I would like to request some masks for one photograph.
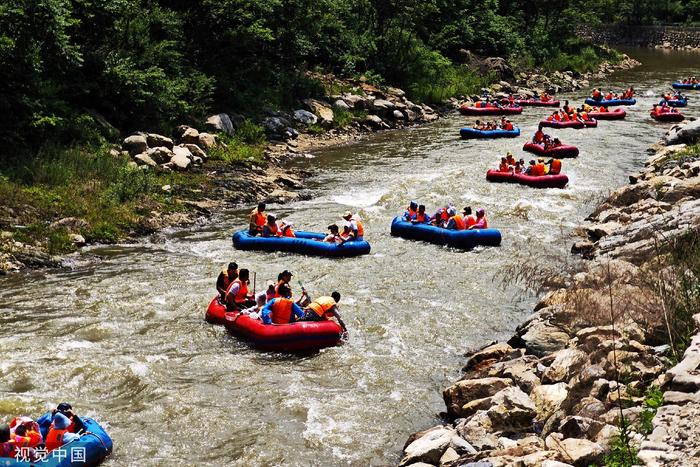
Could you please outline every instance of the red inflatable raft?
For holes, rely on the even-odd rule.
[[[499,172],[501,171],[491,169],[487,171],[486,178],[489,182],[504,183],[516,183],[536,188],[564,188],[568,182],[568,178],[565,174],[537,176],[533,176],[522,174],[517,174],[510,172]]]
[[[518,106],[496,107],[491,106],[487,107],[475,107],[464,105],[460,107],[460,112],[465,115],[479,116],[480,115],[504,115],[521,114],[523,109]]]
[[[619,107],[614,110],[606,112],[588,112],[589,117],[598,120],[618,120],[626,118],[626,111],[622,108]]]
[[[559,129],[568,129],[566,128],[580,129],[585,128],[584,122],[576,121],[567,121],[563,122],[559,121],[554,121],[544,120],[539,123],[539,128],[548,127]]]
[[[658,121],[663,122],[682,122],[685,118],[683,114],[679,112],[661,112],[652,110],[650,113],[651,117]]]
[[[598,124],[597,120],[593,119],[588,120],[584,121],[584,124],[586,128],[596,128]]]
[[[527,142],[523,147],[524,151],[532,153],[541,156],[559,158],[570,158],[579,156],[579,151],[577,147],[569,145],[563,145],[546,149],[545,149],[544,145],[531,142]]]
[[[210,303],[205,314],[205,320],[212,324],[224,324],[225,320],[226,306],[221,303],[218,294]]]
[[[314,322],[306,321],[278,325],[274,324],[265,324],[260,320],[251,318],[247,315],[234,312],[225,314],[225,327],[232,334],[248,341],[256,347],[265,350],[292,352],[317,350],[322,348],[336,346],[341,342],[342,329],[336,322],[327,320]]]
[[[543,101],[536,99],[516,99],[512,102],[516,105],[521,106],[529,106],[552,107],[560,107],[560,101],[558,100]],[[500,101],[504,104],[511,102],[507,99],[503,99]]]

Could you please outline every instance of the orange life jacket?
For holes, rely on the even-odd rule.
[[[47,452],[55,450],[63,445],[63,440],[64,434],[69,431],[66,429],[58,429],[51,427],[46,437],[45,444]]]
[[[469,215],[465,217],[466,228],[468,228],[476,224],[476,220],[475,216],[471,215]]]
[[[283,230],[283,236],[285,237],[289,237],[293,238],[297,236],[295,234],[291,227],[288,227]]]
[[[357,227],[358,234],[357,232],[358,237],[363,237],[364,235],[364,229],[362,224],[359,220],[355,220]]]
[[[512,123],[507,123],[504,125],[504,129],[507,131],[512,131],[513,129],[513,127]]]
[[[429,217],[426,213],[420,214],[422,213],[416,213],[415,218],[419,223],[423,223],[427,221],[429,218]]]
[[[580,115],[581,119],[585,121],[588,120],[589,120],[588,113],[586,112],[581,112]]]
[[[327,314],[336,304],[335,300],[331,297],[323,296],[316,299],[307,306],[314,311],[318,316],[324,318],[328,318]]]
[[[481,108],[481,106],[482,106],[480,101],[476,101],[478,102],[475,102],[474,107],[477,108]]]
[[[460,214],[453,216],[451,219],[455,221],[456,230],[462,230],[466,229],[464,220]]]
[[[247,283],[243,282],[238,278],[231,282],[226,292],[226,298],[227,300],[231,290],[236,283],[240,284],[238,293],[234,297],[234,302],[238,304],[242,304],[247,300],[248,290]]]
[[[545,165],[541,163],[537,163],[533,168],[532,175],[535,176],[540,176],[544,175],[545,171]]]
[[[561,161],[557,159],[553,159],[551,165],[551,167],[549,173],[553,175],[559,174],[561,171],[561,165],[562,167]]]
[[[267,223],[265,225],[268,229],[270,231],[270,235],[275,236],[281,236],[281,233],[278,226],[276,222],[271,225]]]
[[[597,99],[600,97],[601,97],[602,93],[598,90],[594,90],[592,96]]]
[[[274,302],[271,306],[271,319],[273,324],[288,324],[292,322],[292,307],[294,302],[292,300],[285,298],[276,298]]]
[[[612,93],[608,93],[606,96],[606,100],[611,100],[613,99],[613,95]]]
[[[15,434],[11,434],[11,441],[14,442],[15,446],[19,448],[24,447],[34,447],[38,445],[42,442],[41,434],[33,430],[29,430],[26,432],[26,436],[19,436]]]
[[[508,164],[505,162],[501,162],[499,165],[499,171],[502,172],[508,172]]]

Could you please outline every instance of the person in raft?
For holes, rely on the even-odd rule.
[[[344,332],[348,332],[346,326],[338,312],[338,303],[340,302],[341,296],[339,292],[334,291],[330,297],[326,296],[319,297],[310,303],[305,309],[305,313],[302,319],[304,321],[315,321],[332,320],[334,317]]]
[[[261,310],[261,317],[264,324],[289,324],[299,320],[304,317],[304,311],[299,305],[286,296],[291,298],[291,290],[287,284],[281,284],[278,289],[278,292],[281,296],[266,303]]]
[[[337,224],[332,224],[327,227],[330,233],[321,241],[325,242],[339,244],[337,245],[344,243],[343,239],[340,236],[339,232],[339,228]]]
[[[220,296],[220,300],[224,301],[227,290],[232,281],[238,277],[238,266],[236,262],[230,262],[225,270],[223,268],[217,278],[216,287],[218,292]]]
[[[547,167],[548,165],[548,169],[547,173],[550,175],[557,175],[561,173],[562,164],[560,160],[555,158],[553,158],[546,162]]]
[[[259,203],[257,207],[251,211],[249,222],[249,234],[252,236],[261,235],[264,227],[266,223],[266,219],[265,212],[266,207],[265,203]]]
[[[418,205],[418,210],[417,212],[410,221],[413,224],[431,224],[431,219],[430,215],[426,213],[426,209],[425,205]]]
[[[350,230],[350,240],[362,240],[364,235],[364,230],[363,225],[357,216],[348,210],[341,217],[349,224]]]
[[[239,311],[254,305],[253,295],[248,292],[249,270],[244,268],[245,269],[240,269],[238,277],[232,281],[227,290],[224,302],[228,311]]]
[[[416,216],[418,209],[418,202],[411,200],[408,207],[402,216],[402,220],[406,222],[410,221]]]
[[[478,222],[478,218],[475,218],[472,214],[472,207],[465,207],[460,215],[456,213],[456,209],[451,207],[451,212],[454,212],[447,225],[447,229],[454,230],[468,230],[475,226]]]

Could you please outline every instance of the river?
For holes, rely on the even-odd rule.
[[[564,160],[563,171],[571,177],[568,189],[536,190],[518,186],[486,183],[485,172],[508,150],[529,160],[520,147],[548,109],[531,108],[513,119],[525,136],[509,140],[461,141],[457,135],[466,118],[455,115],[424,127],[378,134],[355,145],[322,151],[294,163],[315,171],[308,183],[313,199],[268,209],[304,229],[322,231],[346,209],[358,210],[373,252],[361,258],[339,260],[232,250],[230,234],[245,225],[247,209],[223,213],[205,227],[168,231],[143,244],[90,247],[81,252],[84,257],[102,256],[98,263],[77,258],[74,269],[36,272],[0,278],[0,414],[7,419],[20,412],[36,415],[63,399],[72,402],[78,413],[97,418],[114,438],[115,452],[105,465],[386,465],[398,461],[404,440],[411,432],[429,427],[444,407],[440,390],[458,374],[466,349],[509,336],[534,305],[535,296],[515,284],[503,286],[502,277],[524,262],[555,266],[570,254],[572,230],[603,196],[624,183],[645,159],[647,147],[658,140],[667,126],[652,121],[647,114],[657,95],[679,76],[698,73],[699,54],[629,50],[644,66],[611,76],[610,87],[635,85],[639,99],[624,121],[601,122],[598,129],[549,131],[581,149],[579,158]],[[337,290],[343,295],[340,310],[351,332],[348,344],[309,356],[297,357],[257,351],[203,320],[204,311],[213,294],[217,272],[231,259],[256,272],[258,289],[285,268],[294,271],[293,289],[299,292],[299,279],[314,296]],[[413,198],[433,209],[452,200],[457,206],[486,207],[490,225],[503,231],[503,246],[466,252],[390,237],[390,221]],[[585,92],[558,96],[579,103]],[[698,104],[693,99],[687,111],[694,115]]]

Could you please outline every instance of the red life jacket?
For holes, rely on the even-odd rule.
[[[425,213],[421,214],[417,212],[414,219],[420,223],[425,223],[429,218],[429,216]]]
[[[469,215],[465,217],[466,228],[468,228],[476,224],[476,219],[473,215]]]
[[[551,164],[550,171],[549,173],[553,175],[559,174],[561,171],[561,161],[557,159],[553,159]]]
[[[49,452],[62,446],[64,434],[69,430],[65,429],[60,430],[52,427],[49,431],[46,438],[45,443],[47,451]]]
[[[240,304],[244,303],[247,299],[248,292],[247,283],[243,282],[238,278],[231,282],[226,292],[226,298],[227,300],[231,290],[235,284],[240,284],[238,293],[234,297],[234,301],[236,304]]]
[[[273,324],[288,324],[292,322],[292,313],[293,301],[286,298],[276,298],[274,302],[271,306],[272,313],[271,314],[271,319]]]

